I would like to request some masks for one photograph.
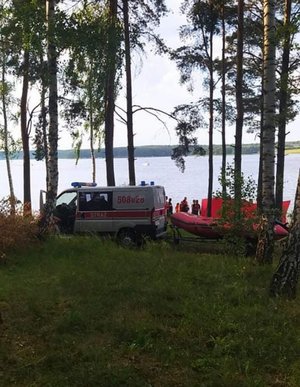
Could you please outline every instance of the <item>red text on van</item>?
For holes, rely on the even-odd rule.
[[[145,200],[146,199],[142,196],[137,195],[135,196],[125,195],[124,195],[117,196],[117,203],[120,204],[143,204]]]

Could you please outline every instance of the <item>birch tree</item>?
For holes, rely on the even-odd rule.
[[[2,36],[1,35],[0,47],[1,79],[0,89],[1,101],[1,111],[3,119],[1,125],[1,136],[5,157],[9,188],[9,198],[10,210],[11,214],[15,214],[16,206],[16,200],[14,191],[13,178],[11,168],[11,164],[10,160],[11,154],[11,148],[10,143],[12,139],[11,135],[9,131],[9,122],[8,113],[10,102],[10,97],[12,92],[12,88],[7,79],[7,57],[6,52],[7,48]]]
[[[55,208],[58,184],[58,108],[57,69],[57,54],[55,30],[55,14],[56,0],[47,0],[46,7],[47,37],[48,76],[49,75],[48,85],[49,89],[49,128],[48,133],[49,147],[48,160],[47,183],[47,193],[45,209],[45,221],[46,225],[51,224],[53,213]]]
[[[297,286],[300,270],[300,169],[299,171],[294,206],[293,217],[290,232],[278,265],[276,270],[272,278],[270,286],[270,296],[286,296],[293,299],[296,295]]]
[[[263,216],[260,229],[259,240],[257,245],[256,258],[257,262],[262,263],[271,263],[273,259],[274,241],[274,194],[275,178],[274,174],[275,168],[275,93],[276,89],[275,78],[276,63],[275,26],[275,5],[274,0],[264,0],[263,4],[264,8],[264,40],[263,63],[263,109],[262,146],[262,204]]]
[[[87,131],[88,134],[92,165],[92,181],[96,183],[96,164],[95,145],[100,148],[103,135],[104,113],[105,109],[104,98],[104,92],[106,77],[105,50],[107,42],[106,37],[107,32],[106,30],[105,9],[103,5],[90,3],[90,4],[77,9],[71,16],[70,27],[67,31],[67,36],[66,41],[69,51],[69,55],[65,71],[65,78],[64,89],[66,97],[64,103],[64,117],[66,120],[74,142],[77,158],[79,159],[82,142],[82,138]]]
[[[23,152],[23,192],[24,214],[31,214],[31,185],[30,150],[30,120],[27,113],[30,109],[28,101],[30,90],[30,86],[34,84],[38,77],[39,69],[36,58],[43,49],[43,45],[45,36],[44,18],[45,6],[44,2],[40,0],[34,3],[29,0],[13,0],[12,15],[10,22],[11,48],[14,53],[16,59],[13,65],[15,75],[22,80],[22,88],[20,102],[20,123]]]
[[[9,201],[11,214],[15,214],[16,206],[16,200],[14,191],[13,178],[11,168],[11,163],[10,159],[11,155],[11,142],[13,142],[12,136],[9,130],[9,110],[12,106],[12,99],[11,97],[13,90],[12,84],[8,81],[7,66],[9,59],[8,54],[10,51],[9,39],[6,35],[7,29],[7,22],[11,16],[11,10],[7,4],[2,1],[0,7],[0,21],[1,25],[0,34],[0,69],[1,73],[0,84],[1,110],[1,137],[2,147],[4,151],[5,157],[9,189]]]

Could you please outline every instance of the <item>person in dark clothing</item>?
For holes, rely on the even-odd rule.
[[[193,200],[192,207],[192,214],[194,215],[198,215],[198,213],[196,205],[196,200]]]
[[[192,214],[197,215],[201,214],[200,213],[200,205],[198,201],[199,200],[193,200],[192,209]]]
[[[173,207],[172,200],[170,197],[168,201],[167,214],[168,216],[172,215],[173,211]]]
[[[189,210],[188,201],[187,203],[187,199],[185,196],[184,199],[181,201],[180,206],[180,211],[183,212],[188,212]]]

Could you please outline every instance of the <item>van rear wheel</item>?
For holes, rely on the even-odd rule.
[[[133,229],[124,229],[119,232],[117,238],[118,242],[121,246],[130,248],[138,246],[137,245],[137,236]]]

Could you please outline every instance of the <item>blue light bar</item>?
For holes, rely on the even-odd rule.
[[[96,183],[80,182],[72,182],[71,185],[72,187],[76,188],[85,187],[83,186],[90,187],[94,187],[98,185]]]

